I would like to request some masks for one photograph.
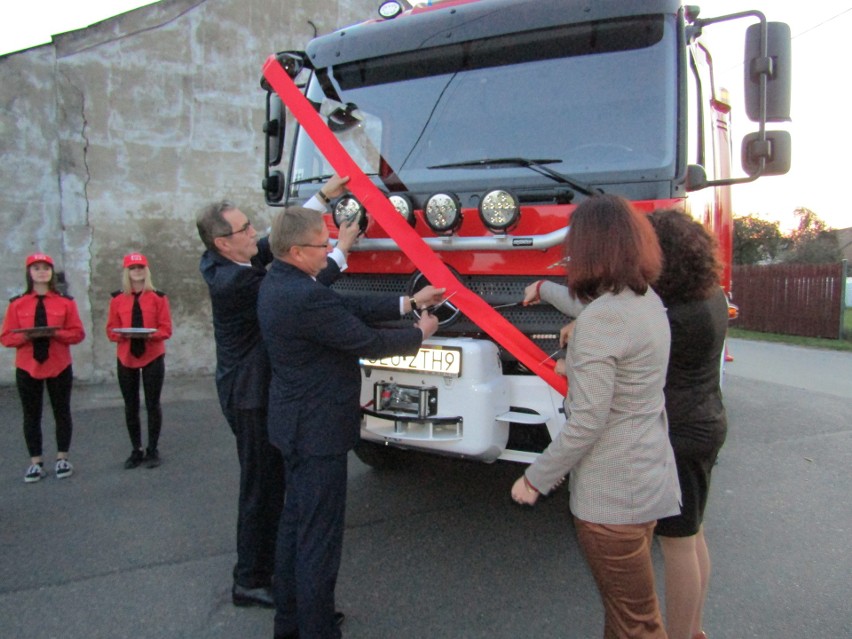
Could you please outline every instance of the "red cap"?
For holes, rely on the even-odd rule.
[[[42,253],[35,253],[26,257],[26,266],[28,267],[34,263],[38,262],[42,262],[46,263],[52,267],[55,265],[52,259],[49,255]]]
[[[139,253],[132,253],[125,256],[123,262],[123,267],[126,268],[133,266],[140,266],[147,267],[148,265],[145,256]]]

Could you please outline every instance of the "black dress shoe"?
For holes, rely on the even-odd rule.
[[[274,608],[274,602],[271,590],[267,587],[253,588],[254,589],[246,588],[235,583],[232,589],[232,601],[235,606],[245,607],[252,606],[267,608]]]
[[[277,633],[274,635],[274,639],[299,639],[299,634],[297,630],[296,632],[290,633],[281,634]],[[345,614],[337,610],[334,614],[334,620],[335,626],[341,626],[345,619]]]

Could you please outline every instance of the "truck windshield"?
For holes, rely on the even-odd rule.
[[[670,179],[674,174],[677,144],[677,48],[674,16],[646,16],[581,24],[513,34],[364,60],[315,71],[306,93],[365,173],[395,176],[410,191],[424,191],[449,185],[461,190],[497,180],[508,187],[523,188],[552,184],[552,180],[517,163],[447,166],[456,163],[473,163],[490,158],[548,158],[550,168],[586,183],[612,183]],[[295,182],[334,172],[307,136],[299,134],[294,151],[292,177]]]

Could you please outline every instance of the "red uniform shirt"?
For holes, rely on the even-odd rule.
[[[5,316],[0,334],[0,341],[4,346],[16,348],[16,367],[24,370],[36,379],[44,379],[57,376],[70,365],[72,361],[69,346],[81,342],[86,335],[79,316],[76,304],[71,297],[52,292],[46,294],[44,300],[48,326],[59,327],[50,338],[47,361],[40,363],[33,358],[33,343],[24,333],[12,332],[16,329],[33,327],[35,322],[35,312],[38,296],[32,292],[11,299]]]
[[[134,300],[133,294],[116,291],[110,303],[106,329],[107,337],[112,341],[117,343],[117,357],[124,366],[131,368],[141,368],[165,353],[164,341],[172,335],[172,324],[168,299],[165,293],[158,291],[144,291],[139,297],[143,318],[143,327],[157,329],[145,340],[146,348],[141,357],[134,356],[130,349],[131,342],[129,336],[117,333],[111,330],[117,328],[132,328],[132,311]]]

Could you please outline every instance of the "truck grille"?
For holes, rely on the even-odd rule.
[[[570,319],[551,306],[546,304],[524,307],[519,305],[496,310],[549,355],[558,349],[558,332]],[[459,276],[460,280],[465,286],[479,295],[492,307],[521,301],[526,286],[542,278],[526,276]],[[413,277],[401,275],[345,274],[331,287],[342,295],[353,294],[410,294]],[[447,337],[471,337],[491,339],[465,315],[461,313],[455,321],[439,328],[437,335]],[[528,372],[511,354],[498,345],[506,374]],[[412,316],[397,322],[386,324],[392,326],[410,325]]]

